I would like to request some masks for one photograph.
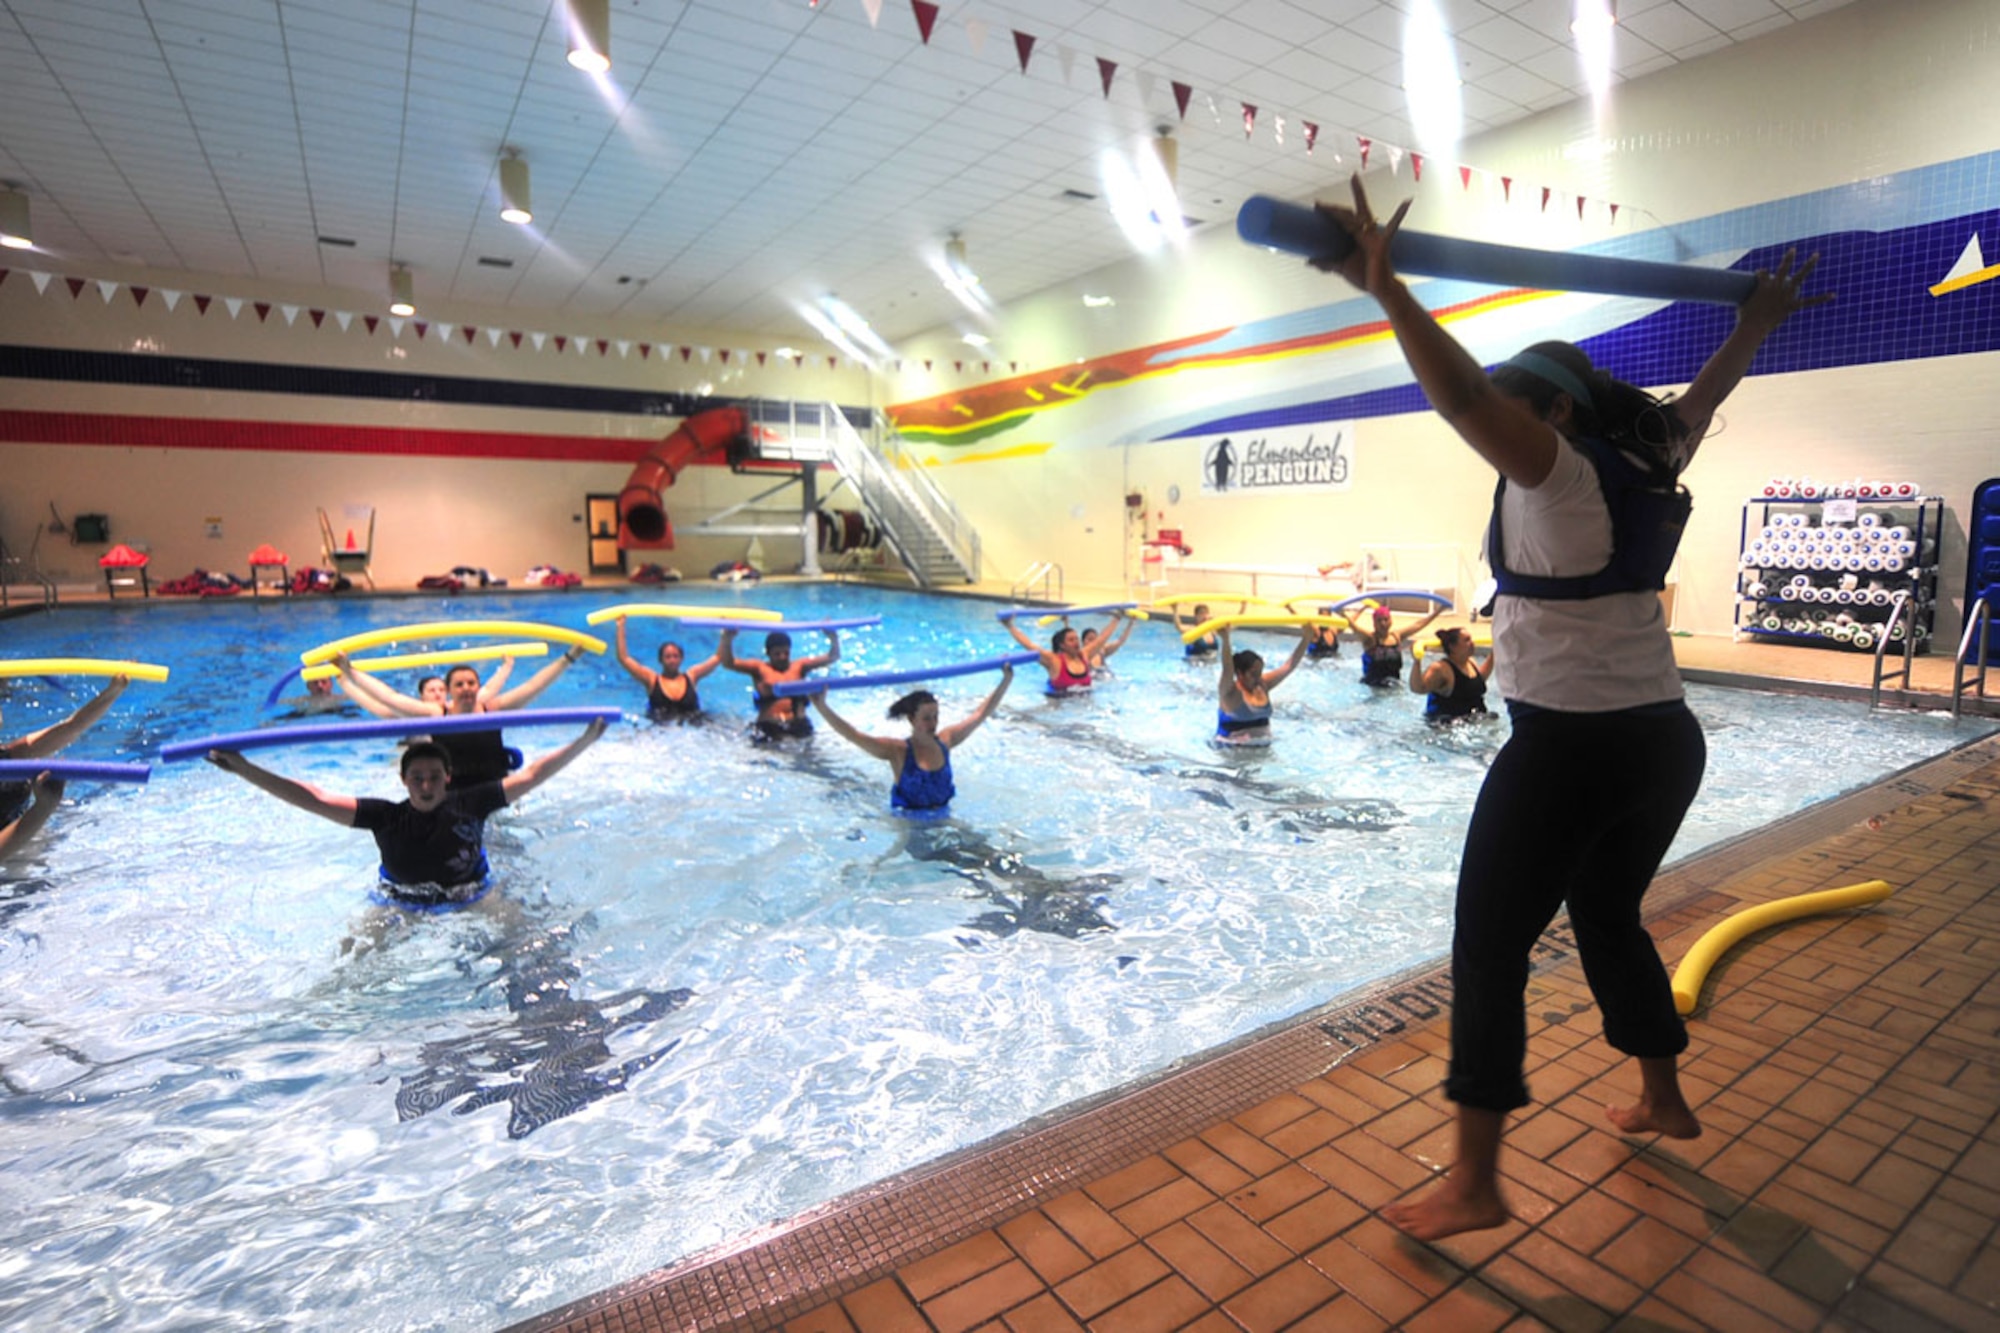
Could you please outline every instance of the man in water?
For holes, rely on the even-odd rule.
[[[826,654],[794,660],[791,655],[792,642],[789,633],[774,630],[765,636],[765,660],[739,659],[734,652],[735,629],[723,629],[720,633],[717,654],[723,667],[751,676],[758,710],[752,739],[773,740],[811,736],[813,729],[803,698],[778,697],[772,690],[777,683],[801,681],[809,672],[829,666],[840,659],[838,631],[825,631],[829,646]]]
[[[416,742],[403,750],[400,775],[408,796],[400,802],[335,794],[263,769],[234,751],[209,751],[208,761],[279,799],[344,827],[364,829],[373,834],[382,857],[379,902],[413,911],[453,910],[478,902],[490,886],[483,844],[484,821],[489,815],[520,798],[563,769],[602,735],[607,723],[601,718],[593,720],[579,737],[562,748],[532,760],[503,779],[450,791],[451,763],[449,752],[434,742]]]

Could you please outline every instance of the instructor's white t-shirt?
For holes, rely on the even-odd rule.
[[[1572,712],[1605,712],[1682,699],[1683,689],[1659,595],[1652,591],[1634,591],[1581,600],[1542,600],[1504,595],[1497,600],[1494,620],[1495,688],[1506,700]],[[1509,481],[1501,497],[1505,566],[1519,574],[1562,577],[1594,574],[1609,562],[1612,551],[1611,520],[1595,470],[1582,450],[1562,439],[1551,474],[1532,490]]]

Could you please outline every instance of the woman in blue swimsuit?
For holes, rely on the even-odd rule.
[[[939,728],[939,703],[929,691],[917,690],[898,699],[887,711],[891,719],[907,719],[911,729],[908,738],[880,737],[861,732],[827,705],[824,690],[811,695],[812,702],[835,732],[868,753],[889,763],[896,777],[890,795],[892,809],[914,811],[944,811],[955,794],[950,756],[992,713],[1013,680],[1012,667],[1003,667],[999,683],[970,715],[952,726]]]
[[[1285,680],[1299,665],[1311,640],[1310,627],[1302,628],[1301,635],[1286,663],[1275,671],[1265,671],[1263,657],[1252,651],[1232,652],[1229,626],[1219,628],[1222,665],[1218,689],[1218,729],[1214,739],[1217,744],[1259,746],[1270,744],[1270,690]]]

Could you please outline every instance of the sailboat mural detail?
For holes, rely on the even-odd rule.
[[[1987,265],[1984,260],[1979,235],[1975,231],[1955,264],[1942,280],[1928,289],[1933,297],[1939,297],[1958,290],[2000,277],[2000,265]]]

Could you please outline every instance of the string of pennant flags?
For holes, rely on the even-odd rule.
[[[1369,169],[1371,156],[1380,153],[1397,177],[1407,160],[1415,182],[1421,182],[1426,166],[1437,166],[1425,153],[1360,134],[1324,134],[1321,123],[1273,111],[1256,104],[1198,91],[1192,83],[1171,76],[1167,81],[1180,121],[1184,123],[1198,95],[1217,127],[1226,124],[1226,106],[1234,100],[1245,142],[1255,139],[1261,119],[1278,147],[1285,147],[1289,132],[1296,128],[1296,139],[1310,157],[1323,145],[1332,151],[1335,164],[1345,161],[1339,145],[1351,141],[1362,170]],[[1586,221],[1593,203],[1604,211],[1608,224],[1615,226],[1625,206],[1613,201],[1588,197],[1471,165],[1454,163],[1463,189],[1472,190],[1476,179],[1486,194],[1497,186],[1504,202],[1513,203],[1517,185],[1524,201],[1533,202],[1538,192],[1541,211],[1573,203],[1578,222]],[[1022,29],[1009,28],[1020,72],[1025,76],[1036,51],[1054,50],[1066,85],[1071,83],[1082,53],[1062,43],[1047,42]],[[931,46],[942,8],[935,0],[909,0],[922,45]],[[957,16],[973,54],[981,55],[992,33],[992,24],[972,12]],[[1104,99],[1110,100],[1120,69],[1119,63],[1103,56],[1092,56]],[[1130,72],[1144,106],[1154,105],[1161,76],[1142,68]],[[884,0],[860,0],[872,27],[878,28]],[[832,0],[812,0],[813,8],[822,8]]]
[[[743,368],[790,364],[800,370],[823,359],[788,349],[769,350],[666,343],[529,330],[393,316],[134,284],[118,280],[72,276],[45,270],[0,269],[0,286],[17,273],[32,283],[38,295],[46,296],[51,289],[67,291],[74,302],[94,291],[108,307],[124,292],[138,309],[155,300],[169,313],[202,318],[217,310],[233,322],[247,314],[263,325],[275,315],[287,328],[297,327],[302,317],[315,330],[370,337],[384,330],[394,340],[409,334],[417,341],[448,345],[457,337],[470,347],[482,337],[492,349],[629,359],[635,352],[642,361],[659,360]],[[982,373],[992,374],[998,362],[954,360],[950,363],[960,375],[975,363]],[[823,357],[827,369],[839,369],[843,358],[830,354]],[[939,364],[935,357],[920,360],[927,373]],[[1009,373],[1019,373],[1019,362],[1005,362]],[[899,358],[891,363],[899,374],[906,363]]]

